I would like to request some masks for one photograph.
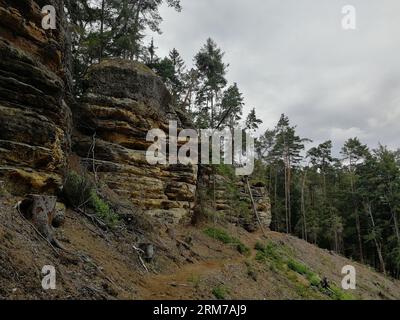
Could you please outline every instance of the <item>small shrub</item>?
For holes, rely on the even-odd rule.
[[[259,262],[266,262],[267,260],[267,258],[264,252],[260,251],[257,251],[255,259]]]
[[[244,255],[248,256],[250,253],[250,248],[249,248],[245,245],[242,243],[238,243],[236,246],[237,251],[241,254]]]
[[[70,171],[67,175],[64,185],[63,192],[68,205],[74,209],[84,206],[92,210],[108,227],[112,228],[116,226],[119,222],[118,216],[109,206],[104,200],[100,198],[96,191],[92,182],[86,176],[81,176],[74,171]]]
[[[221,300],[225,300],[227,295],[229,292],[224,286],[220,285],[221,286],[216,287],[212,290],[212,294],[214,295],[216,299]]]
[[[264,252],[265,248],[265,247],[261,242],[257,242],[255,246],[255,250],[259,251]]]
[[[64,183],[63,190],[64,195],[69,206],[75,208],[85,204],[85,203],[90,197],[93,186],[91,182],[87,179],[74,171],[70,171],[67,175]]]
[[[208,236],[225,244],[229,244],[233,243],[233,238],[225,231],[220,229],[214,228],[206,228],[208,229],[204,230],[204,233]]]
[[[117,215],[112,211],[107,203],[98,196],[95,190],[92,190],[90,196],[90,207],[92,207],[98,217],[105,222],[108,226],[112,228],[116,226],[119,222],[119,219]]]

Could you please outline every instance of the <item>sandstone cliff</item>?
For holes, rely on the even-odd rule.
[[[65,20],[62,0],[33,1],[27,0],[21,1],[0,0],[0,179],[4,181],[10,191],[17,193],[37,191],[42,192],[53,192],[62,185],[62,174],[66,161],[66,153],[69,149],[69,135],[71,124],[71,113],[66,101],[69,81],[67,55],[65,54],[68,43],[65,30]],[[45,31],[41,26],[42,18],[41,10],[43,6],[48,4],[54,6],[57,10],[57,29]]]
[[[151,143],[146,142],[146,136],[149,130],[159,128],[168,133],[169,120],[176,120],[179,127],[186,127],[191,124],[178,109],[173,107],[171,103],[171,96],[159,77],[146,67],[138,63],[119,60],[106,60],[89,70],[85,83],[86,88],[74,116],[77,130],[74,136],[74,150],[83,160],[92,171],[96,171],[98,178],[121,196],[151,215],[161,219],[162,221],[176,223],[188,215],[193,207],[195,199],[197,176],[197,167],[177,165],[156,166],[148,164],[145,154]]]

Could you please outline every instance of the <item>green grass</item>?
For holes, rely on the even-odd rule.
[[[225,300],[228,294],[229,294],[229,290],[222,285],[216,287],[212,290],[212,294],[215,296],[216,299],[221,300]]]
[[[230,235],[224,230],[210,227],[204,230],[204,234],[210,237],[211,238],[221,242],[228,245],[234,245],[239,253],[243,255],[249,255],[250,253],[250,248],[249,248],[238,239]]]
[[[289,269],[301,275],[305,276],[305,277],[309,282],[311,286],[319,288],[321,284],[321,278],[315,273],[307,266],[295,260],[291,259],[287,262],[287,264]]]
[[[331,297],[335,300],[356,300],[356,298],[350,293],[346,292],[343,290],[334,285],[331,285],[330,289],[331,293]]]
[[[315,287],[319,287],[319,286],[321,282],[321,280],[319,276],[315,274],[312,274],[308,279],[311,285]]]
[[[314,274],[307,266],[295,260],[291,259],[287,262],[288,268],[297,273],[306,276],[307,278],[311,278]]]

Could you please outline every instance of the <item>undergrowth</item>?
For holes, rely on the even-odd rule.
[[[227,245],[234,245],[239,253],[245,255],[249,255],[250,253],[250,248],[249,248],[238,239],[230,235],[224,230],[210,227],[204,230],[204,234]]]
[[[283,245],[278,245],[273,242],[268,242],[267,244],[257,243],[255,247],[257,251],[256,260],[261,263],[267,263],[272,271],[279,273],[291,280],[294,285],[296,292],[302,297],[306,298],[315,296],[315,293],[320,293],[334,300],[353,300],[354,296],[350,293],[346,292],[335,285],[331,284],[327,287],[323,286],[321,277],[312,270],[306,265],[294,259],[291,255],[290,249]],[[299,281],[298,276],[302,276],[307,281],[305,285],[303,281]]]

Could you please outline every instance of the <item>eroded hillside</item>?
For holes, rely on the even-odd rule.
[[[63,229],[58,231],[57,235],[67,251],[52,248],[20,215],[14,207],[16,198],[2,196],[0,203],[0,299],[237,299],[400,299],[400,282],[390,279],[364,266],[290,236],[269,232],[265,238],[260,232],[249,233],[232,225],[201,224],[196,226],[184,225],[171,229],[153,221],[154,229],[146,238],[156,246],[154,260],[141,262],[135,248],[143,235],[124,227],[107,233],[77,212],[68,211]],[[342,267],[349,264],[355,266],[357,271],[357,290],[346,292],[340,289],[342,277],[341,272]],[[57,290],[43,291],[41,284],[41,270],[44,265],[54,265],[57,271]],[[325,276],[329,281],[330,289],[323,289],[319,282]]]

